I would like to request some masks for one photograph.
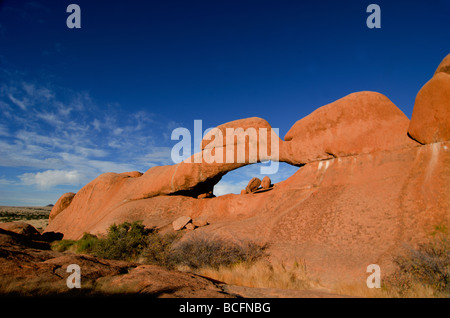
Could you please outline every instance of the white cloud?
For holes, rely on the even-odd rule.
[[[73,149],[76,153],[80,154],[84,157],[103,157],[107,156],[108,152],[104,150],[95,148],[79,146],[74,146]]]
[[[57,106],[58,114],[59,116],[66,117],[70,114],[73,109],[71,107],[67,106],[62,103],[58,101],[56,103],[55,101],[56,108]]]
[[[119,127],[117,129],[116,127],[113,131],[113,134],[116,135],[121,135],[123,133],[124,129]]]
[[[19,140],[25,145],[32,145],[36,146],[37,145],[55,147],[59,147],[65,149],[67,149],[72,143],[59,136],[51,136],[50,134],[44,135],[39,133],[39,132],[23,130],[16,131],[15,137]]]
[[[220,182],[214,186],[214,195],[219,196],[232,193],[236,194],[240,194],[240,193],[243,188],[244,190],[248,183],[248,181],[241,181],[236,183],[223,181]]]
[[[55,96],[53,92],[47,88],[43,87],[36,87],[36,85],[31,83],[23,82],[22,81],[22,86],[25,92],[30,96],[37,100],[39,99],[43,99],[48,101],[54,98]]]
[[[102,105],[96,104],[88,93],[80,92],[50,84],[45,86],[36,81],[23,80],[23,73],[2,71],[0,75],[0,173],[10,176],[16,176],[11,179],[0,178],[0,192],[13,191],[12,186],[19,192],[38,199],[38,193],[57,193],[62,188],[75,192],[82,186],[105,172],[145,171],[154,165],[171,164],[170,153],[171,147],[155,146],[166,141],[162,137],[167,131],[167,122],[144,110],[131,112],[117,103]],[[0,196],[2,203],[9,198]]]
[[[48,189],[56,185],[80,185],[86,182],[86,176],[78,171],[74,170],[69,171],[65,170],[46,170],[48,171],[33,173],[25,173],[19,176],[24,185],[37,185],[41,189]]]
[[[94,119],[93,123],[92,121],[92,126],[93,126],[95,130],[100,131],[100,125],[101,125],[99,120],[98,119]]]
[[[0,177],[0,185],[12,186],[17,185],[17,182],[16,181],[7,179],[3,177]]]
[[[12,102],[20,108],[25,111],[27,108],[28,101],[26,99],[24,100],[19,100],[15,98],[12,94],[8,94],[8,96],[11,101]]]
[[[115,172],[117,173],[133,171],[138,170],[135,165],[129,164],[120,163],[109,161],[93,160],[89,160],[88,163],[89,166],[96,169],[96,171],[101,172],[99,173]],[[98,172],[96,176],[99,174]]]
[[[52,125],[60,125],[58,126],[64,125],[64,122],[60,119],[61,118],[54,113],[42,112],[37,112],[36,115],[38,118],[42,119],[48,123]]]
[[[168,165],[173,164],[173,162],[171,158],[171,152],[172,148],[170,147],[151,147],[151,152],[150,152],[139,158],[137,159],[141,162],[146,165],[153,166],[157,164],[164,165]]]

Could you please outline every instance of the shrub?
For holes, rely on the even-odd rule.
[[[216,269],[222,266],[229,266],[234,264],[246,262],[251,263],[266,255],[266,251],[267,245],[259,245],[253,242],[241,242],[240,244],[222,239],[213,239],[205,237],[193,236],[192,237],[176,245],[173,250],[171,256],[174,262],[178,264],[187,266],[193,269],[208,267]]]
[[[176,240],[180,237],[180,233],[171,233],[163,235],[156,232],[152,232],[148,237],[147,244],[142,253],[145,263],[149,264],[153,264],[169,268],[173,268],[176,264],[173,257],[172,252],[172,246]]]
[[[193,269],[208,267],[217,269],[224,266],[228,266],[240,263],[251,263],[266,255],[266,245],[259,245],[253,242],[245,242],[235,243],[222,239],[214,239],[206,237],[194,236],[182,242],[178,242],[182,232],[164,234],[159,233],[154,229],[146,229],[141,221],[131,223],[127,222],[119,225],[113,224],[108,230],[106,236],[98,238],[86,233],[79,241],[67,240],[56,242],[52,245],[54,250],[63,251],[69,250],[81,253],[89,253],[102,258],[121,260],[135,261],[162,266],[172,269],[179,265],[187,266]]]
[[[75,247],[77,243],[77,241],[73,240],[61,240],[59,241],[55,241],[51,243],[51,247],[53,251],[54,250],[58,252],[61,252],[75,250]]]
[[[99,239],[94,235],[87,233],[85,233],[82,238],[78,241],[76,243],[76,252],[81,253],[86,253],[91,254],[93,253],[95,248],[99,241]]]
[[[145,228],[140,221],[132,222],[134,223],[125,222],[119,225],[114,224],[110,226],[106,237],[98,240],[92,248],[92,253],[96,256],[109,259],[124,260],[135,260],[141,253],[146,246],[146,244],[148,233],[153,230],[145,229]]]
[[[406,254],[398,257],[394,259],[397,269],[391,276],[387,278],[384,287],[392,293],[396,293],[401,297],[410,296],[414,293],[414,289],[417,285],[421,285],[434,291],[434,296],[450,296],[450,242],[447,235],[436,235],[433,239],[426,243],[421,244],[415,249],[408,247]]]

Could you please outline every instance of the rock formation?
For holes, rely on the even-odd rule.
[[[26,237],[31,238],[35,238],[40,236],[41,235],[39,231],[36,228],[29,224],[24,222],[18,221],[16,222],[12,222],[0,223],[0,229],[23,235]]]
[[[268,189],[270,188],[272,184],[271,185],[271,181],[270,177],[266,176],[262,179],[261,184],[262,189]]]
[[[178,216],[207,219],[210,225],[195,230],[212,235],[220,235],[234,239],[247,239],[269,243],[272,258],[305,260],[309,270],[323,281],[365,281],[367,264],[379,264],[387,274],[392,263],[392,256],[400,252],[405,244],[414,244],[428,238],[436,226],[443,225],[449,227],[450,197],[449,86],[448,55],[431,79],[418,93],[411,122],[385,95],[373,92],[360,92],[351,94],[322,107],[295,123],[282,141],[276,136],[267,121],[259,118],[248,118],[220,125],[218,130],[226,133],[226,128],[256,128],[257,142],[242,131],[232,140],[217,131],[213,132],[202,141],[202,151],[177,165],[154,167],[141,175],[108,173],[100,176],[82,188],[74,197],[69,206],[54,215],[46,230],[62,232],[67,239],[79,239],[86,231],[95,234],[104,233],[111,224],[141,220],[148,227],[168,227]],[[257,156],[256,161],[277,159],[300,167],[294,175],[273,187],[271,191],[262,191],[249,196],[231,194],[200,201],[197,196],[210,192],[223,175],[230,171],[254,162],[250,150],[262,145],[271,148],[267,155]],[[225,160],[226,154],[244,144],[245,148],[244,162],[221,163],[205,160],[205,156],[221,154]],[[264,129],[270,132],[268,140],[262,138]],[[216,138],[223,138],[222,143],[215,143]]]
[[[172,225],[174,230],[176,231],[180,230],[186,226],[192,219],[190,217],[186,216],[182,216],[173,221]]]
[[[30,297],[49,296],[86,296],[84,297],[115,295],[143,295],[151,297],[172,298],[170,297],[185,298],[193,297],[200,298],[235,298],[233,294],[226,293],[221,286],[197,275],[175,271],[171,271],[155,265],[143,265],[122,261],[101,259],[93,256],[52,251],[48,243],[33,241],[23,235],[0,229],[0,296],[26,296]],[[65,283],[70,274],[66,271],[68,264],[78,264],[82,270],[81,289],[69,289]]]
[[[0,229],[8,231],[14,233],[19,234],[29,239],[37,241],[47,242],[51,242],[56,240],[60,240],[63,238],[63,234],[61,233],[50,232],[48,231],[42,234],[34,227],[26,222],[18,221],[14,221],[12,222],[0,223]]]
[[[212,198],[216,196],[214,195],[212,190],[206,193],[199,194],[197,197],[199,199]]]
[[[261,184],[261,180],[258,178],[255,177],[251,179],[245,189],[246,191],[246,193],[250,193],[254,192],[258,189]]]
[[[450,139],[450,53],[441,63],[438,67],[434,75],[421,89],[417,94],[410,124],[408,130],[410,136],[422,144],[433,143],[442,141],[446,141]]]
[[[62,195],[57,201],[53,207],[50,213],[49,217],[49,221],[53,220],[56,216],[57,215],[69,206],[73,199],[75,195],[75,193],[70,192]]]
[[[315,161],[390,150],[413,147],[417,144],[405,135],[409,123],[408,119],[388,98],[381,94],[373,92],[359,92],[351,94],[332,103],[321,107],[306,117],[296,122],[286,134],[284,146],[280,154],[280,160],[296,165],[300,165]]]
[[[221,283],[217,281],[193,274],[170,270],[154,265],[145,265],[125,261],[101,259],[88,254],[75,254],[68,252],[59,252],[51,250],[48,243],[34,241],[23,235],[0,229],[0,296],[12,297],[23,296],[36,298],[43,297],[68,297],[72,300],[77,297],[133,296],[155,298],[229,298],[278,297],[317,298],[341,298],[345,296],[330,293],[319,290],[298,291],[269,288],[258,288],[240,287]],[[78,264],[81,269],[81,288],[69,289],[65,283],[71,273],[66,271],[69,264]]]

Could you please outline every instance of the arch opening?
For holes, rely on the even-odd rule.
[[[220,196],[232,193],[233,194],[240,194],[241,190],[245,188],[250,180],[254,177],[256,177],[262,180],[265,176],[269,176],[272,184],[278,183],[287,179],[300,169],[299,167],[283,162],[279,162],[278,170],[274,173],[270,174],[265,174],[261,173],[261,167],[268,166],[268,163],[257,163],[244,166],[229,172],[221,178],[221,179],[218,183],[214,185],[213,194],[216,196]]]

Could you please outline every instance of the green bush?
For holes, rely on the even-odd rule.
[[[115,224],[111,225],[105,238],[100,239],[91,247],[93,254],[99,257],[118,260],[136,260],[146,246],[148,235],[152,230],[146,229],[145,228],[140,221],[131,223],[125,222],[119,225]]]
[[[99,241],[99,239],[94,235],[87,233],[85,233],[81,239],[76,243],[76,252],[81,253],[85,253],[92,254],[97,245]]]
[[[52,250],[56,250],[54,251],[60,252],[76,250],[76,245],[78,241],[74,240],[61,240],[59,241],[55,241],[51,243]]]
[[[52,242],[51,246],[53,250],[60,252],[68,251],[72,252],[93,254],[94,249],[96,246],[99,240],[97,237],[86,232],[80,240],[61,240]]]

